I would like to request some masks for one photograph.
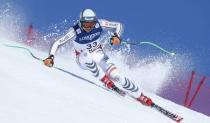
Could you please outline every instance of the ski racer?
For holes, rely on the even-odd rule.
[[[90,9],[84,9],[80,14],[79,21],[72,27],[68,30],[67,34],[58,40],[54,42],[51,48],[49,53],[49,57],[44,60],[44,64],[49,67],[52,67],[54,63],[54,56],[59,46],[69,41],[73,41],[76,57],[76,61],[79,66],[84,70],[88,70],[92,73],[94,77],[98,78],[102,82],[103,82],[106,87],[115,91],[121,93],[119,88],[117,87],[115,83],[119,83],[118,85],[122,85],[123,90],[132,95],[140,102],[145,105],[149,106],[153,103],[151,99],[143,95],[139,87],[126,77],[121,76],[113,62],[109,58],[104,51],[102,46],[102,42],[100,39],[100,37],[105,28],[112,29],[114,30],[112,37],[110,39],[110,45],[120,45],[121,41],[120,37],[122,34],[123,27],[121,23],[117,22],[113,22],[101,19],[98,19],[94,11]]]

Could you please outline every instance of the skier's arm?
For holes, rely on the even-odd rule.
[[[99,21],[100,25],[104,28],[110,28],[115,29],[115,34],[118,34],[116,35],[120,37],[122,35],[123,31],[123,26],[120,22],[108,21],[103,19],[99,19]]]
[[[49,55],[53,55],[53,57],[56,52],[59,46],[65,43],[69,40],[73,39],[76,34],[73,28],[70,28],[67,34],[61,38],[59,40],[55,41],[50,50]]]
[[[74,38],[76,34],[73,28],[70,28],[67,34],[61,38],[59,40],[55,41],[50,50],[50,52],[48,58],[47,57],[44,61],[44,64],[49,67],[52,67],[54,63],[54,55],[56,52],[56,51],[60,45],[64,44],[65,43],[69,40],[73,40],[73,38]]]
[[[99,22],[102,28],[108,28],[115,29],[115,31],[110,40],[110,44],[113,45],[119,45],[121,42],[120,36],[122,35],[123,29],[123,25],[121,23],[117,22],[113,22],[101,19],[99,19]]]

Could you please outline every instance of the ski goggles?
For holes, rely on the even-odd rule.
[[[85,28],[93,28],[96,24],[96,22],[82,22],[82,26]]]

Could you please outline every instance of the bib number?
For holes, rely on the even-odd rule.
[[[97,48],[98,43],[97,42],[93,42],[91,43],[86,45],[88,50],[90,51],[88,52],[92,52],[93,51],[96,46]]]

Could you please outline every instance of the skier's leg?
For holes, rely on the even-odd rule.
[[[93,59],[99,64],[102,69],[106,74],[107,77],[114,81],[119,83],[125,91],[133,95],[139,101],[146,105],[151,105],[152,101],[150,98],[148,98],[145,96],[143,94],[137,85],[138,84],[136,84],[126,77],[123,76],[119,74],[118,70],[115,65],[111,62],[106,54],[102,51],[101,51],[93,54]]]
[[[82,53],[77,54],[77,58],[76,59],[77,63],[82,69],[89,70],[93,75],[93,76],[97,78],[104,83],[106,87],[115,91],[118,91],[118,93],[121,93],[115,85],[113,81],[109,79],[109,78],[104,72],[101,68],[92,58],[91,54],[90,54],[86,52],[82,52]]]
[[[90,54],[91,53],[85,52],[79,52],[81,53],[77,54],[76,59],[77,64],[83,69],[85,70],[89,70],[93,75],[95,77],[99,79],[103,78],[103,77],[105,74],[101,69],[92,58]]]
[[[135,97],[140,95],[140,92],[138,86],[125,77],[122,77],[119,73],[116,67],[110,60],[108,56],[101,50],[97,51],[96,51],[93,53],[91,55],[93,59],[100,67],[106,75],[108,77],[112,80],[119,83],[125,90],[125,91],[130,92],[135,96]]]
[[[142,90],[140,89],[139,88],[137,84],[133,82],[129,79],[127,77],[121,76],[120,75],[116,67],[113,67],[113,68],[107,71],[107,73],[110,77],[112,80],[116,81],[122,86],[125,91],[131,94],[140,102],[145,105],[151,106],[150,105],[152,104],[152,100],[146,96],[144,95],[143,94]]]

